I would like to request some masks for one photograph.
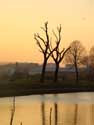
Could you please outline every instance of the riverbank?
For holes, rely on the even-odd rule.
[[[78,83],[76,83],[73,81],[62,81],[55,83],[51,81],[45,81],[45,83],[40,83],[39,81],[23,80],[18,80],[16,81],[9,81],[4,83],[0,83],[0,97],[4,97],[17,96],[32,95],[41,94],[49,94],[64,93],[80,92],[94,92],[94,83],[92,82],[82,81]]]

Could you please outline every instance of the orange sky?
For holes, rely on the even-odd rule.
[[[81,41],[84,46],[88,49],[94,44],[94,4],[93,0],[43,0],[4,0],[0,1],[0,62],[6,62],[25,61],[23,62],[29,61],[42,63],[42,55],[39,53],[38,48],[35,42],[34,37],[34,33],[38,32],[42,33],[40,27],[43,26],[44,22],[48,20],[49,24],[49,30],[56,29],[56,28],[58,24],[62,24],[63,31],[62,38],[62,46],[67,47],[71,41],[76,39]]]

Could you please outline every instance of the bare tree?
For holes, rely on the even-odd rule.
[[[75,69],[76,79],[77,84],[79,81],[79,73],[78,69],[79,65],[81,65],[83,58],[86,54],[85,48],[83,46],[80,41],[76,40],[74,41],[70,44],[70,48],[71,47],[69,51],[67,52],[66,57],[65,59],[67,63],[72,64],[72,65]]]
[[[13,125],[13,121],[15,112],[15,97],[13,97],[13,102],[11,112],[10,125]]]
[[[55,49],[55,47],[53,50],[49,51],[50,42],[50,38],[48,32],[48,23],[47,21],[44,25],[44,27],[40,28],[44,31],[46,38],[47,39],[45,39],[38,34],[39,33],[35,34],[34,33],[34,37],[36,41],[38,46],[39,46],[40,50],[40,52],[42,52],[44,60],[43,59],[43,64],[41,78],[41,82],[44,82],[45,76],[45,71],[47,62],[50,56],[53,52]]]
[[[54,78],[55,83],[58,79],[58,73],[60,64],[64,57],[66,53],[70,48],[69,46],[67,49],[63,48],[64,49],[60,50],[61,36],[61,32],[62,28],[61,25],[58,27],[57,28],[58,34],[56,34],[53,30],[53,33],[56,39],[55,43],[56,45],[55,44],[55,49],[51,55],[56,65],[56,67],[54,77]],[[53,49],[53,48],[50,42],[50,48],[49,49],[51,53]]]

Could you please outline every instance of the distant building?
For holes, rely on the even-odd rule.
[[[48,63],[46,66],[46,71],[55,71],[55,67],[57,66],[53,63]]]
[[[63,71],[74,72],[75,72],[75,68],[73,64],[66,64],[64,68],[63,67]]]

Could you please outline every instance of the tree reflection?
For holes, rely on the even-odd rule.
[[[74,125],[77,125],[78,111],[78,104],[75,104],[75,108],[74,115]]]

